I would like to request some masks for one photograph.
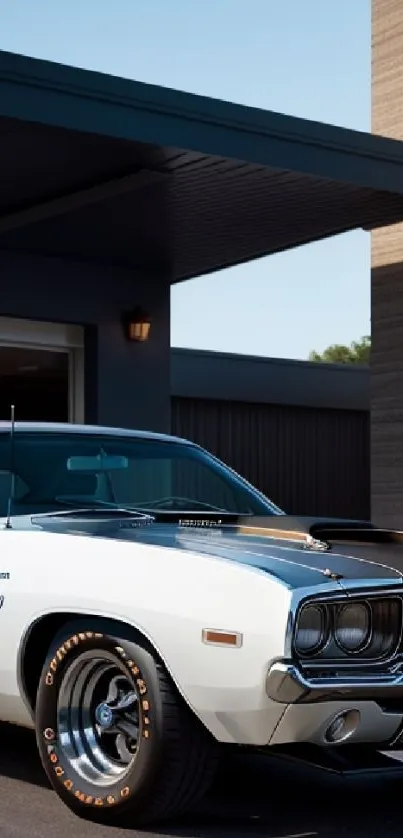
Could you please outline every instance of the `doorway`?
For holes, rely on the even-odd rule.
[[[25,347],[12,347],[2,345],[0,349],[0,420],[10,420],[11,405],[15,406],[15,421],[69,422],[70,415],[70,394],[69,381],[71,364],[68,351],[53,351],[49,349],[36,349]]]

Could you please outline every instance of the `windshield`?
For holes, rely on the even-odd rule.
[[[122,507],[154,512],[220,511],[234,514],[263,516],[281,514],[279,509],[211,455],[196,446],[163,440],[114,435],[97,434],[20,432],[15,435],[13,467],[11,461],[10,435],[0,435],[0,516],[6,516],[12,469],[15,474],[12,511],[14,515],[32,514],[75,507],[104,506]]]

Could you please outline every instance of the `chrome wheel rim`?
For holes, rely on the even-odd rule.
[[[133,680],[112,656],[98,651],[83,654],[70,666],[61,683],[58,697],[57,716],[58,742],[63,755],[73,770],[89,783],[102,787],[112,785],[125,777],[136,759],[140,737],[139,697]]]

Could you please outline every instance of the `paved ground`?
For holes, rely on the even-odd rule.
[[[371,778],[350,780],[264,757],[238,757],[223,765],[212,794],[199,809],[181,821],[170,825],[155,833],[148,833],[99,827],[76,818],[65,809],[48,786],[37,757],[34,739],[29,732],[0,726],[0,838],[43,838],[47,835],[57,838],[70,838],[74,835],[85,838],[146,838],[156,834],[160,838],[295,838],[394,838],[402,831],[403,778]]]

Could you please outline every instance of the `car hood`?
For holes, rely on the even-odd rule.
[[[328,580],[363,580],[388,579],[402,583],[403,579],[403,547],[399,563],[395,559],[391,562],[386,560],[385,551],[378,546],[372,545],[363,550],[357,547],[356,551],[362,555],[352,555],[345,545],[339,547],[341,552],[328,551],[324,552],[293,543],[286,545],[283,539],[278,540],[271,535],[248,534],[244,532],[209,531],[176,528],[174,533],[172,527],[160,525],[136,533],[135,541],[208,555],[255,568],[278,579],[291,588],[309,587],[313,585],[323,584]]]
[[[192,515],[190,520],[158,520],[143,526],[126,519],[96,521],[87,515],[81,517],[67,513],[37,517],[31,520],[31,525],[54,531],[127,541],[210,556],[257,569],[279,580],[290,588],[309,587],[336,580],[342,585],[352,580],[362,582],[380,580],[403,584],[403,534],[374,528],[370,523],[335,519],[295,519],[285,515],[262,518],[238,518],[230,523],[224,523],[215,516]]]

